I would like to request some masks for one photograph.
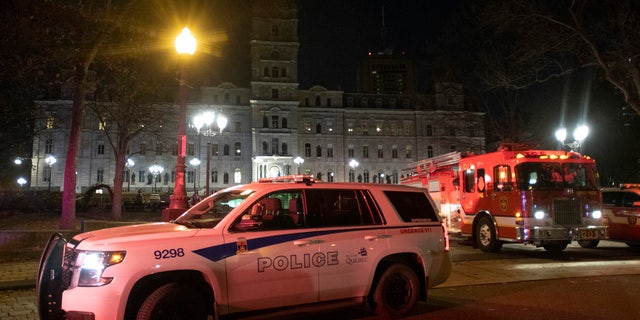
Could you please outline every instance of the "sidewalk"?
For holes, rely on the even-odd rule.
[[[38,260],[23,260],[25,261],[4,262],[0,264],[0,290],[11,290],[35,287],[39,262]]]

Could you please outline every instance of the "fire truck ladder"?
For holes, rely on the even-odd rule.
[[[402,170],[402,174],[406,177],[418,174],[425,173],[432,173],[438,168],[445,166],[453,165],[459,163],[461,156],[461,152],[451,152],[448,153],[411,163],[404,169]]]

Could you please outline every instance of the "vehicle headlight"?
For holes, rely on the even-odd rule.
[[[545,212],[541,210],[537,210],[539,211],[535,211],[534,214],[535,219],[536,219],[540,220],[545,218]]]
[[[592,218],[595,219],[601,219],[602,217],[602,211],[600,210],[594,210],[591,214]]]
[[[112,278],[102,276],[104,270],[110,266],[118,264],[124,260],[126,253],[125,251],[79,251],[77,260],[76,261],[75,270],[79,269],[79,272],[74,272],[74,278],[72,282],[82,287],[101,286],[109,284],[114,279]]]

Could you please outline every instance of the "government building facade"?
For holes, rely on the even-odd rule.
[[[211,192],[237,184],[246,183],[262,178],[295,174],[308,174],[325,181],[348,181],[382,183],[400,183],[402,169],[410,163],[456,150],[483,153],[485,146],[485,113],[467,110],[462,84],[448,82],[436,82],[431,93],[416,93],[415,85],[410,83],[393,86],[399,81],[411,81],[415,76],[406,58],[382,52],[365,57],[359,81],[367,81],[360,92],[350,93],[318,86],[305,89],[298,87],[298,21],[295,1],[254,2],[250,46],[251,80],[248,88],[225,82],[213,87],[193,88],[187,107],[187,121],[191,122],[193,116],[204,111],[212,111],[227,118],[229,122],[222,132],[196,130],[190,123],[187,127],[187,140],[185,181],[189,195],[194,189],[204,192],[207,185]],[[36,101],[45,116],[37,122],[33,145],[31,188],[62,190],[70,124],[71,100]],[[154,152],[153,139],[141,134],[130,144],[129,163],[125,169],[124,190],[164,193],[172,190],[175,182],[176,154]],[[81,193],[96,185],[113,183],[115,160],[98,117],[86,111],[81,146],[78,154],[76,192]],[[46,160],[51,156],[56,159],[55,163]],[[161,170],[149,171],[153,165]]]

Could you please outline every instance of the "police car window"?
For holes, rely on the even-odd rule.
[[[308,218],[310,224],[318,227],[329,226],[349,226],[379,224],[382,222],[373,204],[366,200],[365,195],[361,192],[356,190],[342,189],[320,189],[318,190],[306,190],[305,195],[308,208]]]
[[[624,207],[633,207],[634,202],[636,202],[640,201],[640,196],[632,192],[625,192],[624,195]]]
[[[385,194],[388,198],[398,213],[405,222],[430,221],[438,221],[437,214],[426,195],[421,192],[391,191],[385,191]]]
[[[272,193],[255,201],[247,210],[237,218],[231,228],[232,231],[252,231],[271,230],[300,228],[305,226],[305,222],[302,198],[300,190],[285,190]]]

